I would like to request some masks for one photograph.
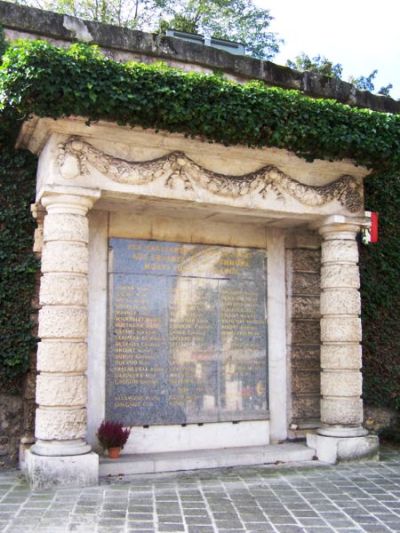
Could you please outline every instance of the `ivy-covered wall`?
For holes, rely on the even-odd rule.
[[[268,87],[258,82],[241,84],[225,80],[221,74],[209,75],[172,69],[160,64],[120,63],[107,59],[94,47],[78,44],[63,50],[42,41],[15,42],[6,50],[0,70],[0,239],[0,335],[3,341],[0,356],[0,382],[11,391],[18,392],[21,388],[21,380],[29,365],[29,355],[35,342],[32,331],[30,302],[32,298],[37,263],[32,253],[33,224],[29,207],[33,199],[36,161],[32,154],[12,148],[21,122],[33,114],[55,118],[72,115],[86,116],[89,121],[105,119],[121,124],[161,129],[228,145],[240,144],[254,147],[271,146],[288,149],[308,160],[316,158],[335,159],[350,158],[377,171],[366,183],[366,208],[381,212],[381,243],[362,249],[362,289],[365,353],[365,398],[368,403],[400,409],[400,336],[397,319],[400,297],[399,271],[400,241],[396,236],[400,214],[400,116],[349,107],[332,100],[310,98],[296,91]]]
[[[36,158],[27,151],[15,151],[3,137],[0,146],[0,332],[1,345],[0,356],[0,467],[16,463],[19,442],[23,434],[32,433],[32,417],[27,413],[32,411],[34,400],[34,390],[29,386],[28,371],[31,363],[30,359],[35,347],[34,326],[34,311],[31,304],[35,289],[35,279],[38,265],[32,251],[34,226],[30,211],[30,205],[34,199],[36,167]]]
[[[224,79],[222,74],[211,75],[174,69],[159,63],[149,65],[135,62],[121,63],[108,59],[94,46],[75,44],[68,49],[58,48],[44,41],[21,41],[12,44],[5,53],[0,75],[0,108],[3,118],[20,121],[33,114],[55,118],[72,115],[85,116],[90,121],[105,119],[123,125],[140,126],[174,132],[226,145],[267,146],[287,149],[308,160],[352,158],[358,164],[381,170],[400,168],[400,116],[351,107],[329,99],[313,99],[297,91],[265,86],[261,81],[241,84]]]
[[[365,183],[366,201],[367,209],[380,212],[379,243],[367,247],[361,245],[361,284],[363,335],[364,389],[364,397],[367,404],[374,406],[392,408],[400,412],[400,238],[400,172],[389,172],[385,173],[376,173],[368,178]]]
[[[15,152],[12,148],[4,145],[0,149],[0,300],[2,304],[0,310],[1,349],[0,353],[1,369],[0,379],[3,386],[6,381],[10,388],[18,390],[21,376],[29,367],[29,354],[33,348],[31,316],[32,312],[31,306],[37,263],[32,251],[34,223],[29,208],[34,197],[36,158],[26,151]]]

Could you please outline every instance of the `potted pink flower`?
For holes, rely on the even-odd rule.
[[[97,433],[97,437],[103,449],[107,450],[109,458],[117,458],[120,456],[120,452],[126,443],[130,435],[130,428],[124,428],[122,423],[115,421],[103,421],[99,427]]]

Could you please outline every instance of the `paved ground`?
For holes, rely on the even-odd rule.
[[[177,474],[117,481],[104,480],[101,486],[82,489],[61,489],[54,491],[31,492],[15,471],[0,474],[0,531],[5,533],[58,532],[108,533],[127,532],[184,532],[188,533],[279,532],[283,533],[306,532],[400,532],[400,452],[386,450],[381,462],[343,464],[337,467],[323,466],[304,468],[262,467],[240,468]]]

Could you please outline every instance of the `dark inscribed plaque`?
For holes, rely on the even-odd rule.
[[[110,242],[109,319],[106,396],[106,418],[122,421],[126,425],[178,424],[265,419],[267,415],[266,290],[266,254],[263,250],[112,238]]]

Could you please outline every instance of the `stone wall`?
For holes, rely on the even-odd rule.
[[[13,465],[17,462],[18,454],[18,448],[21,436],[21,432],[23,411],[23,400],[21,395],[6,394],[0,394],[0,469],[8,466]]]
[[[34,440],[34,426],[35,406],[36,356],[36,350],[31,353],[29,370],[22,380],[22,383],[16,386],[16,390],[14,394],[8,393],[0,394],[0,469],[14,466],[18,463],[20,443],[30,445]],[[37,297],[39,289],[40,277],[38,273],[35,291],[36,295],[32,304],[32,320],[34,327],[34,335],[37,335],[37,318],[38,310]]]
[[[287,299],[288,307],[288,341],[289,369],[291,396],[289,403],[290,414],[289,418],[290,422],[291,436],[300,436],[296,431],[319,426],[320,410],[320,266],[320,238],[313,233],[289,234],[286,243]]]

